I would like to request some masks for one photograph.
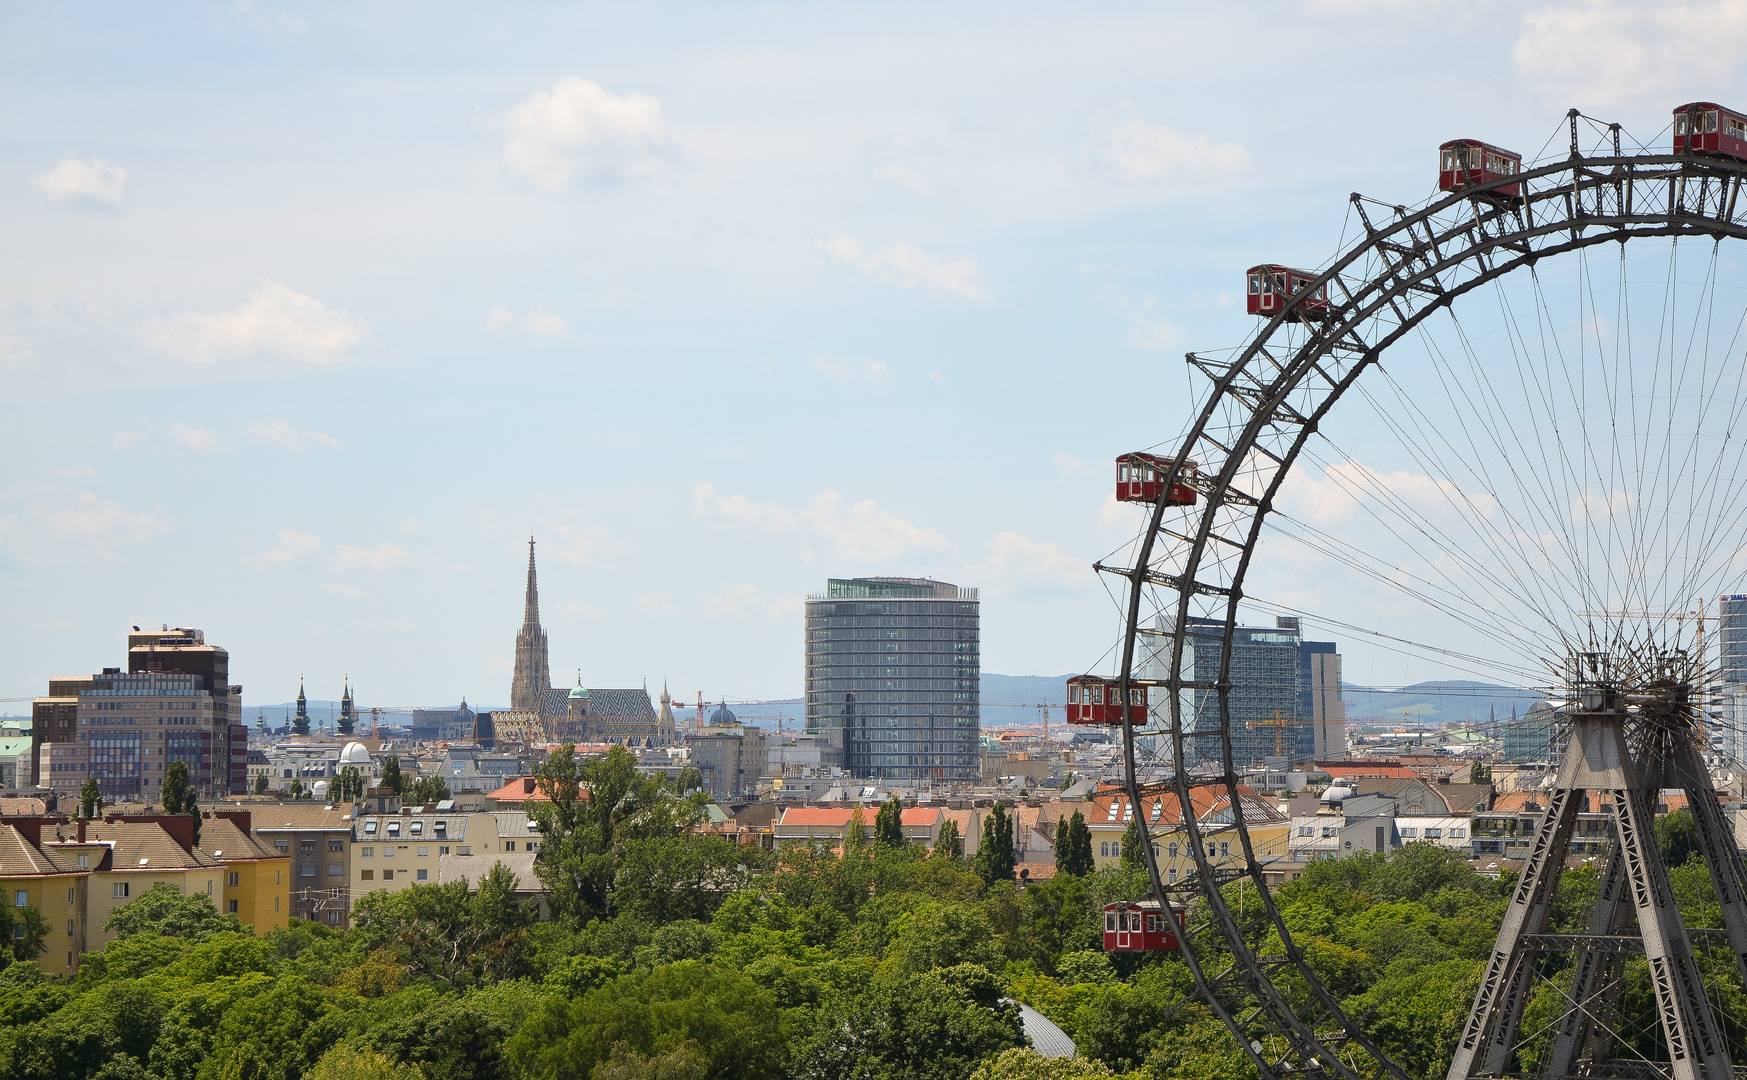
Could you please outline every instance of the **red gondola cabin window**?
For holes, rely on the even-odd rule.
[[[1152,503],[1158,501],[1164,490],[1163,479],[1174,463],[1171,459],[1135,452],[1116,459],[1117,473],[1116,497],[1119,501]],[[1167,505],[1195,505],[1197,498],[1196,491],[1190,484],[1198,475],[1196,463],[1191,460],[1184,462],[1175,483],[1171,485],[1165,499]]]
[[[1696,102],[1681,106],[1674,111],[1673,153],[1687,153],[1747,160],[1747,116],[1708,102]]]
[[[1156,900],[1108,904],[1104,910],[1103,944],[1106,951],[1129,951],[1174,950],[1178,948],[1177,938],[1170,931],[1161,906]],[[1177,922],[1180,926],[1186,915],[1186,909],[1173,907]]]
[[[1129,707],[1125,710],[1120,701],[1121,689],[1117,680],[1088,675],[1072,677],[1067,682],[1067,696],[1066,713],[1068,723],[1089,725],[1108,724],[1119,725],[1124,722],[1125,715],[1131,718],[1130,722],[1137,727],[1144,726],[1148,721],[1147,702],[1147,687],[1131,683],[1128,690]]]
[[[1474,140],[1458,139],[1443,144],[1440,149],[1439,189],[1445,191],[1459,191],[1498,180],[1517,176],[1522,170],[1521,154]],[[1510,199],[1520,198],[1521,183],[1508,183],[1488,190],[1487,195]]]
[[[1326,315],[1328,308],[1326,285],[1321,285],[1302,295],[1297,295],[1312,287],[1318,276],[1309,272],[1272,264],[1263,264],[1249,269],[1246,274],[1247,309],[1250,314],[1271,317],[1283,310],[1297,296],[1294,313],[1304,318],[1318,318]]]

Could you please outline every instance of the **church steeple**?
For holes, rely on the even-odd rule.
[[[296,700],[296,711],[293,723],[293,734],[307,736],[310,732],[310,723],[307,711],[307,703],[302,676],[300,674],[300,684],[299,693]]]
[[[550,686],[550,679],[547,636],[540,624],[539,615],[534,538],[530,536],[523,626],[516,639],[516,656],[511,689],[511,709],[544,713],[546,691]]]
[[[354,704],[349,685],[349,675],[344,682],[343,696],[341,702],[338,729],[340,735],[350,736],[354,734],[355,726],[355,717]]]

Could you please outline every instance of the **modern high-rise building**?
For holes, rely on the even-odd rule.
[[[1713,719],[1710,728],[1716,750],[1734,762],[1747,762],[1747,681],[1747,595],[1734,594],[1719,597],[1718,616],[1719,663],[1716,690],[1722,716]]]
[[[916,784],[976,781],[979,771],[980,719],[980,606],[977,590],[926,579],[878,578],[829,579],[826,592],[808,597],[805,607],[805,685],[807,730],[828,737],[828,754],[855,776]]]
[[[247,730],[242,713],[242,686],[229,683],[228,650],[206,643],[200,628],[166,627],[159,632],[135,630],[128,635],[128,674],[188,674],[200,677],[201,687],[211,696],[211,712],[201,729],[211,737],[202,745],[210,746],[211,765],[198,771],[210,778],[196,787],[203,799],[247,792],[246,746]]]
[[[1301,642],[1301,707],[1297,740],[1299,756],[1317,760],[1339,759],[1347,756],[1346,718],[1341,691],[1341,659],[1334,642]]]
[[[1231,662],[1226,676],[1230,679],[1229,714],[1234,763],[1241,770],[1269,758],[1300,756],[1300,729],[1313,726],[1300,717],[1306,683],[1301,668],[1301,640],[1296,619],[1282,619],[1276,628],[1234,627]],[[1195,682],[1210,683],[1221,678],[1225,625],[1221,620],[1189,617],[1187,646],[1193,651],[1192,677]],[[1217,695],[1213,690],[1195,690],[1192,696],[1193,716],[1187,730],[1206,734],[1194,740],[1195,756],[1204,761],[1217,761],[1221,752],[1219,741],[1210,733],[1218,731],[1221,720]]]
[[[1511,719],[1500,726],[1502,759],[1508,763],[1556,762],[1553,743],[1555,735],[1554,715],[1551,707],[1545,702],[1537,702],[1519,717],[1513,704]]]

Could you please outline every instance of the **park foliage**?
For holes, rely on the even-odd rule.
[[[904,838],[895,804],[878,808],[871,841],[765,852],[694,832],[704,796],[638,771],[622,751],[588,762],[560,750],[540,770],[544,800],[529,803],[543,830],[539,869],[554,917],[543,921],[503,867],[474,883],[422,885],[364,896],[347,931],[299,921],[258,938],[199,896],[158,890],[117,911],[108,928],[120,936],[66,979],[46,976],[30,958],[41,941],[28,926],[0,967],[0,1080],[715,1080],[1048,1080],[1125,1076],[1132,1080],[1235,1080],[1254,1075],[1221,1024],[1191,999],[1191,977],[1173,955],[1108,956],[1100,950],[1102,905],[1146,894],[1144,871],[1093,868],[1083,820],[1064,826],[1061,873],[1019,889],[1010,844],[988,829],[974,861],[949,842],[931,851]],[[1510,882],[1483,878],[1460,856],[1422,843],[1391,856],[1319,863],[1276,894],[1284,918],[1322,980],[1415,1080],[1439,1075],[1501,915]],[[1047,1060],[1026,1048],[1016,1001],[1048,1015],[1078,1042],[1080,1058]],[[1693,924],[1714,926],[1719,913],[1696,855],[1671,874]],[[1726,1015],[1747,1015],[1732,960],[1705,961]],[[1590,870],[1569,874],[1559,926],[1574,922]],[[1529,1021],[1544,1023],[1555,998],[1543,989],[1529,1005]]]

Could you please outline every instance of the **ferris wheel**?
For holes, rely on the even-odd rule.
[[[1267,722],[1244,718],[1240,643],[1247,626],[1296,619],[1340,635],[1375,673],[1479,680],[1537,691],[1559,731],[1545,816],[1448,1072],[1451,1078],[1536,1074],[1734,1080],[1729,1047],[1694,950],[1727,948],[1747,979],[1747,878],[1703,765],[1719,677],[1697,615],[1706,599],[1747,589],[1747,246],[1747,117],[1706,102],[1675,109],[1669,146],[1622,148],[1622,129],[1569,113],[1569,144],[1540,162],[1467,138],[1439,147],[1438,194],[1417,208],[1351,197],[1349,242],[1319,270],[1261,263],[1243,278],[1247,311],[1264,321],[1241,348],[1186,357],[1206,381],[1185,435],[1120,458],[1117,497],[1149,511],[1136,538],[1097,567],[1122,581],[1125,626],[1114,674],[1069,685],[1069,719],[1121,727],[1133,819],[1147,829],[1146,799],[1175,800],[1187,843],[1168,860],[1145,845],[1154,903],[1200,992],[1262,1076],[1406,1077],[1317,977],[1268,891],[1287,853],[1261,849],[1241,786]],[[1668,920],[1667,875],[1641,827],[1659,788],[1688,789],[1728,930],[1703,933]],[[1548,934],[1547,916],[1586,791],[1608,812],[1602,893],[1587,936]],[[1626,955],[1648,957],[1656,1019],[1633,1030],[1618,1003]],[[1524,1002],[1540,991],[1560,995],[1547,1023],[1524,1021]],[[1223,820],[1207,816],[1194,791],[1211,787],[1231,796]]]

